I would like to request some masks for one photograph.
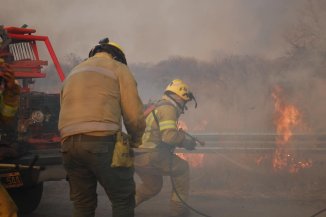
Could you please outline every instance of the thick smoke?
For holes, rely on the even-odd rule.
[[[130,68],[135,75],[143,102],[160,98],[167,84],[174,78],[180,78],[189,84],[199,104],[196,110],[190,102],[186,113],[182,117],[191,132],[244,133],[275,133],[274,121],[275,117],[272,92],[276,85],[283,88],[282,96],[286,103],[296,106],[301,113],[302,128],[298,128],[295,133],[325,133],[326,123],[326,4],[324,0],[207,0],[203,1],[187,0],[173,0],[155,1],[151,0],[123,1],[99,0],[95,1],[77,0],[4,0],[0,12],[0,23],[17,26],[27,23],[41,34],[49,36],[57,53],[66,74],[77,64],[87,56],[88,52],[100,38],[107,36],[123,44]],[[325,164],[322,151],[305,152],[303,148],[298,159],[313,156],[313,167],[296,174],[276,173],[271,171],[272,150],[259,149],[252,151],[225,151],[221,150],[206,154],[204,160],[204,167],[191,171],[191,202],[196,201],[195,193],[199,194],[199,200],[208,199],[203,207],[213,203],[214,208],[209,211],[227,216],[283,216],[276,214],[282,212],[280,204],[289,205],[286,200],[278,200],[276,208],[268,209],[264,203],[260,213],[257,205],[265,198],[273,199],[270,204],[276,204],[274,198],[285,198],[302,203],[298,200],[304,198],[323,198],[324,207],[325,177],[322,172]],[[59,92],[61,85],[52,64],[46,70],[49,76],[36,82],[35,89],[50,92]],[[308,209],[301,213],[301,209],[284,208],[286,216],[297,216],[302,215],[317,207],[316,200],[305,204]],[[226,198],[231,205],[231,215],[217,210],[216,205],[225,206],[221,199]],[[255,214],[247,215],[243,211],[246,206]],[[257,156],[262,159],[259,166],[256,161]],[[149,202],[151,212],[156,206]],[[259,200],[249,200],[258,196]],[[200,203],[191,203],[199,207]],[[264,146],[269,144],[258,144]]]
[[[49,36],[60,58],[70,53],[75,53],[84,58],[92,47],[102,38],[108,36],[113,40],[118,42],[124,47],[130,63],[149,62],[158,62],[173,56],[193,57],[197,59],[206,60],[210,59],[214,53],[249,54],[257,54],[267,56],[278,56],[282,51],[284,44],[281,33],[296,20],[297,11],[302,7],[304,0],[252,0],[248,1],[238,0],[208,0],[199,2],[195,0],[175,0],[155,1],[150,0],[128,1],[99,0],[95,2],[84,0],[58,0],[54,1],[48,0],[2,0],[0,11],[0,23],[5,25],[20,26],[26,23],[32,28],[36,28],[39,34]]]
[[[302,113],[303,123],[314,132],[324,132],[325,126],[324,116],[326,104],[325,95],[325,55],[326,47],[325,16],[323,12],[326,6],[322,1],[289,0],[285,1],[268,1],[254,0],[249,3],[238,0],[226,1],[208,1],[198,4],[194,1],[162,1],[158,4],[148,0],[132,3],[98,1],[97,5],[78,1],[33,1],[24,2],[8,1],[7,8],[0,16],[3,24],[14,25],[29,24],[50,37],[59,57],[63,57],[62,64],[66,73],[86,56],[89,50],[99,38],[108,34],[125,46],[128,61],[136,77],[142,98],[145,104],[149,99],[159,99],[166,85],[174,78],[181,78],[190,84],[200,105],[196,111],[191,104],[183,117],[190,129],[201,128],[211,132],[274,132],[274,107],[271,95],[273,89],[277,84],[284,88],[283,94],[288,103],[294,104]],[[36,85],[39,90],[50,86],[42,81]],[[30,9],[37,5],[43,9],[31,14]],[[61,85],[57,85],[47,91],[58,91]],[[50,78],[50,83],[58,84],[58,78]],[[46,70],[50,73],[53,69],[53,65]],[[90,13],[95,7],[98,13]]]
[[[186,59],[180,58],[170,59],[153,66],[135,66],[134,70],[145,102],[151,99],[160,97],[165,87],[171,79],[177,77],[182,79],[189,83],[196,96],[199,105],[196,111],[191,104],[183,118],[189,126],[190,130],[197,128],[205,122],[205,130],[211,132],[230,132],[253,133],[251,132],[271,133],[275,132],[274,125],[274,102],[272,96],[272,92],[275,87],[279,86],[283,88],[283,97],[286,103],[295,105],[300,110],[305,129],[308,127],[312,131],[323,132],[325,125],[323,120],[325,104],[322,100],[326,97],[323,91],[325,83],[324,79],[314,77],[315,72],[308,63],[297,63],[296,59],[292,57],[285,57],[284,59],[268,60],[251,56],[229,56],[222,59],[210,62],[203,62],[192,59]],[[307,132],[302,129],[300,133]]]
[[[172,58],[152,66],[140,65],[134,68],[142,90],[151,84],[152,88],[163,90],[170,80],[176,77],[183,79],[189,83],[198,98],[199,106],[198,110],[190,109],[184,118],[189,125],[190,129],[194,129],[199,125],[206,124],[205,131],[222,132],[264,132],[271,133],[275,132],[274,121],[274,103],[272,97],[272,91],[277,86],[283,88],[282,97],[285,103],[295,105],[300,112],[301,120],[300,128],[296,129],[297,133],[325,133],[326,89],[325,55],[326,47],[325,37],[326,21],[324,12],[326,5],[321,1],[307,1],[296,23],[284,32],[287,43],[287,53],[278,58],[269,59],[256,55],[232,55],[218,56],[214,60],[207,62],[186,58]],[[151,98],[153,94],[152,90],[142,94],[146,98]]]

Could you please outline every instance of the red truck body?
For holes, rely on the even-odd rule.
[[[17,157],[10,157],[2,159],[0,163],[0,176],[2,184],[6,187],[9,193],[17,204],[20,213],[24,214],[29,213],[36,209],[41,199],[43,188],[43,182],[49,180],[60,180],[64,178],[65,174],[62,165],[61,155],[59,151],[60,143],[60,138],[57,128],[57,124],[60,106],[58,93],[34,92],[31,87],[37,79],[44,79],[48,75],[43,71],[44,66],[48,65],[48,61],[41,59],[39,51],[39,43],[44,43],[56,69],[58,76],[62,82],[65,77],[63,71],[49,39],[47,36],[36,35],[36,30],[28,28],[8,27],[0,26],[0,58],[8,64],[14,72],[15,76],[21,87],[20,104],[15,122],[14,133],[10,132],[4,127],[0,126],[0,150],[6,142],[3,138],[8,138],[14,144],[14,150],[18,153]],[[0,68],[0,76],[3,75]]]

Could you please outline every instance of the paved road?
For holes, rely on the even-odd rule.
[[[214,217],[274,217],[310,217],[319,210],[326,208],[326,201],[318,200],[308,200],[273,198],[264,196],[258,197],[252,197],[243,195],[231,196],[227,193],[219,193],[215,194],[212,192],[205,193],[192,191],[191,195],[190,204],[207,215]],[[65,181],[45,183],[43,198],[38,208],[34,213],[24,217],[71,217],[72,205],[68,197],[69,188]],[[136,209],[136,217],[164,217],[168,216],[168,199],[170,186],[169,185],[169,180],[165,179],[165,186],[159,195]],[[101,187],[98,187],[98,198],[99,202],[95,217],[106,216],[111,216],[111,210],[110,203]],[[191,217],[201,216],[192,212]],[[325,212],[317,217],[326,217]]]

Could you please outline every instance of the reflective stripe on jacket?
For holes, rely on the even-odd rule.
[[[165,96],[163,96],[161,101],[158,104],[155,110],[147,116],[146,121],[146,127],[145,132],[143,136],[143,142],[140,148],[154,148],[162,142],[173,146],[177,146],[181,144],[185,138],[184,133],[179,131],[177,127],[177,122],[180,114],[176,105]],[[154,119],[156,115],[157,121]],[[156,114],[154,116],[153,112]],[[158,121],[158,125],[157,122]]]
[[[101,52],[76,66],[65,80],[61,92],[61,106],[59,118],[59,128],[62,139],[68,136],[81,133],[102,132],[108,132],[112,134],[121,129],[122,121],[122,116],[127,131],[131,136],[133,142],[141,141],[141,137],[145,127],[145,123],[143,115],[143,105],[137,91],[137,85],[135,80],[127,66],[113,59],[109,54]]]

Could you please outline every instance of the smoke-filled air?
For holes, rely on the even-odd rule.
[[[0,25],[21,27],[24,23],[37,30],[36,35],[48,35],[65,74],[69,74],[73,67],[88,58],[89,51],[102,39],[106,37],[122,46],[130,69],[134,75],[143,104],[160,99],[167,85],[174,79],[181,79],[188,84],[198,104],[196,109],[194,101],[187,103],[185,112],[178,121],[178,126],[196,138],[176,130],[174,119],[161,121],[157,129],[147,125],[146,133],[156,130],[160,136],[157,147],[147,153],[135,148],[135,162],[143,157],[145,163],[134,167],[137,175],[143,168],[145,177],[134,175],[136,184],[152,179],[155,185],[145,187],[154,196],[135,208],[136,216],[168,216],[170,201],[175,202],[187,196],[176,198],[175,193],[171,195],[173,180],[178,179],[173,189],[185,189],[190,186],[188,202],[191,209],[190,217],[199,216],[276,217],[307,217],[321,210],[325,217],[326,183],[325,165],[326,113],[326,0],[133,0],[1,0],[0,15]],[[65,179],[60,184],[45,182],[44,195],[35,216],[49,217],[58,216],[71,217],[68,185]],[[40,50],[41,57],[50,63],[43,69],[48,77],[31,82],[34,92],[59,93],[63,85],[44,46]],[[63,155],[77,147],[74,138],[81,142],[85,135],[68,136],[63,139],[55,133],[55,139],[43,133],[41,123],[33,131],[38,138],[30,138],[43,149],[43,141],[47,138],[48,143],[60,146],[59,141],[74,144],[65,148]],[[105,216],[111,211],[110,202],[102,188],[98,188],[98,205],[88,199],[90,206],[98,206],[96,216]],[[176,147],[166,143],[162,136],[166,129],[172,129],[187,139]],[[164,155],[149,155],[167,149],[167,156],[178,155],[171,158],[169,166],[156,166],[169,161]],[[89,180],[100,174],[101,170],[94,172],[82,173],[81,178]],[[94,166],[77,162],[65,165],[73,171],[73,166],[78,164],[78,169]],[[105,145],[99,153],[91,154],[106,157]],[[155,167],[154,176],[146,176],[145,172]],[[146,122],[153,124],[155,118],[153,114]],[[125,181],[131,177],[116,172]],[[54,94],[56,102],[59,108],[59,94]],[[198,146],[186,149],[190,142]],[[121,159],[130,153],[123,152]],[[94,184],[86,186],[93,190]],[[199,214],[198,209],[208,214]],[[85,151],[91,152],[85,144]],[[85,207],[75,202],[75,206]],[[73,108],[85,108],[80,105]],[[57,133],[57,122],[54,127]],[[61,153],[56,149],[56,155]]]
[[[284,103],[295,106],[300,113],[300,126],[295,129],[299,132],[309,132],[320,133],[325,132],[326,91],[325,86],[326,73],[325,69],[326,35],[326,5],[324,1],[292,0],[260,0],[200,1],[191,0],[171,1],[154,1],[148,0],[134,1],[75,1],[5,0],[6,10],[1,8],[0,19],[2,24],[17,26],[28,24],[30,28],[36,28],[39,34],[49,36],[66,74],[76,64],[86,58],[89,51],[100,39],[107,36],[123,46],[130,68],[135,75],[143,103],[160,98],[166,85],[174,78],[180,78],[188,83],[198,102],[197,110],[190,102],[187,112],[181,117],[190,131],[221,132],[258,132],[275,133],[275,100],[272,93],[277,89],[281,89],[280,94]],[[47,70],[49,79],[44,79],[35,85],[38,89],[46,88],[50,91],[59,91],[60,85],[51,62]],[[40,8],[31,14],[31,8]]]

